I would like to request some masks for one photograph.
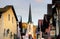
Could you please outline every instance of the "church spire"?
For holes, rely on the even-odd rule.
[[[32,19],[31,12],[31,3],[29,6],[29,14],[28,23],[32,23]]]

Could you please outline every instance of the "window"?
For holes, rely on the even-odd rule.
[[[8,29],[7,29],[7,33],[8,35],[10,30]]]
[[[10,38],[12,39],[12,32],[10,32]]]
[[[8,14],[8,19],[10,22],[10,14]]]
[[[13,16],[12,18],[12,24],[13,22]]]
[[[25,33],[24,27],[23,29],[23,33]]]
[[[4,37],[6,33],[6,32],[5,28],[4,31]]]
[[[29,39],[32,39],[32,37],[33,36],[29,35]]]
[[[14,39],[17,39],[17,34],[14,34]]]
[[[0,17],[1,19],[1,15],[0,13]]]

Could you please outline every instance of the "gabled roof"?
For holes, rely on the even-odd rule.
[[[17,16],[14,9],[13,5],[8,5],[3,8],[0,8],[0,14],[2,14],[2,13],[7,11],[8,9],[12,8],[14,16],[15,16],[16,20],[17,21],[18,21]]]

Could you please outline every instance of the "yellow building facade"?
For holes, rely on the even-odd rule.
[[[28,24],[24,22],[22,24],[22,28],[28,29],[27,28],[27,26]]]
[[[9,5],[3,8],[0,8],[0,29],[1,27],[0,32],[1,30],[0,35],[0,39],[15,39],[17,35],[17,20],[18,22],[17,17],[15,13],[14,9],[12,5]]]

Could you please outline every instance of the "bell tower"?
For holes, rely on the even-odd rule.
[[[25,34],[27,34],[29,39],[32,39],[33,37],[33,24],[32,20],[31,9],[31,3],[29,6],[29,11],[28,22],[27,33]]]

